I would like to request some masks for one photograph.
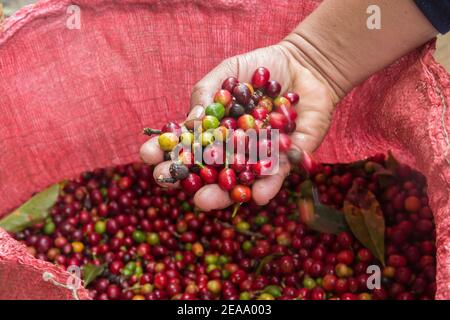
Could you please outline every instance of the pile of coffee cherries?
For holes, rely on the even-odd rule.
[[[192,198],[183,189],[163,189],[153,180],[152,167],[141,164],[132,164],[84,173],[67,183],[46,220],[13,235],[17,240],[22,241],[36,258],[54,263],[62,267],[91,265],[104,267],[103,272],[87,286],[93,299],[107,300],[130,299],[140,300],[167,299],[310,299],[314,300],[333,299],[349,300],[362,299],[433,299],[436,288],[435,231],[432,213],[429,208],[424,176],[405,165],[399,165],[389,183],[382,181],[375,168],[384,167],[386,160],[381,154],[355,164],[320,165],[310,179],[316,184],[322,203],[341,209],[349,189],[354,183],[373,191],[382,208],[386,224],[385,243],[385,267],[348,231],[337,235],[320,233],[310,229],[300,221],[297,205],[297,195],[306,176],[301,170],[290,173],[278,195],[265,206],[259,207],[251,201],[241,206],[236,215],[232,217],[232,208],[218,211],[202,212],[194,209]],[[367,267],[376,264],[381,270],[381,287],[369,290]]]
[[[295,107],[299,100],[299,94],[289,92],[280,97],[281,85],[276,80],[270,80],[270,73],[268,69],[261,67],[254,72],[251,83],[241,83],[234,77],[226,78],[222,85],[222,89],[215,93],[213,103],[205,108],[205,114],[203,118],[198,120],[197,125],[188,121],[181,125],[170,121],[161,130],[143,129],[147,135],[160,134],[158,141],[161,149],[168,153],[168,158],[177,159],[170,167],[171,178],[161,180],[167,182],[173,182],[180,181],[181,186],[186,193],[193,194],[204,185],[218,183],[221,188],[230,192],[231,199],[238,204],[251,200],[251,186],[257,178],[269,171],[273,164],[273,157],[280,152],[287,152],[291,146],[291,140],[289,134],[295,131],[297,114]],[[253,146],[249,133],[252,129],[254,133],[254,160],[249,162],[249,155]],[[272,143],[271,137],[274,129],[279,130],[277,136],[277,149]],[[201,149],[201,160],[194,159],[194,149]],[[226,143],[233,143],[231,153],[226,147]]]

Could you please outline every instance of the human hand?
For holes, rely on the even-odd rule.
[[[336,96],[331,88],[326,82],[318,79],[316,70],[311,70],[310,66],[301,64],[294,55],[292,46],[284,43],[260,49],[225,60],[194,86],[191,98],[191,110],[187,120],[201,119],[204,113],[204,108],[213,102],[214,93],[221,88],[222,81],[231,76],[235,76],[242,82],[250,82],[254,70],[263,65],[271,71],[271,79],[275,79],[282,84],[282,94],[288,91],[297,92],[300,96],[300,100],[296,107],[298,114],[296,131],[291,135],[293,147],[311,153],[320,145],[329,127],[336,100]],[[281,154],[279,170],[275,174],[261,178],[252,185],[252,196],[257,205],[265,205],[277,194],[291,168],[285,154]],[[205,211],[224,208],[233,203],[227,191],[222,190],[216,183],[204,186],[195,193],[194,200],[196,206]],[[161,176],[170,178],[169,169],[171,161],[162,162],[164,155],[158,144],[158,137],[154,137],[141,146],[141,157],[145,162],[156,165],[154,172],[155,179]],[[160,183],[164,186],[178,187],[178,182],[174,184]]]

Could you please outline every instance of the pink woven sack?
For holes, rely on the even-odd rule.
[[[169,120],[181,120],[188,110],[189,93],[194,83],[224,58],[278,42],[318,5],[319,1],[196,0],[192,1],[146,0],[46,0],[23,9],[5,21],[0,39],[0,217],[46,186],[86,170],[139,160],[138,148],[145,139],[140,132],[144,126],[159,126]],[[338,107],[331,130],[317,154],[322,162],[348,162],[390,150],[401,160],[423,172],[428,178],[430,201],[437,225],[437,299],[450,299],[450,165],[448,152],[450,123],[450,112],[445,113],[450,101],[450,76],[432,58],[433,44],[429,44],[405,57],[372,77],[350,94]],[[25,248],[0,230],[0,299],[73,299],[72,292],[54,283],[66,283],[69,274],[49,263],[39,261],[27,254]],[[78,296],[82,299],[88,298],[87,290],[79,289]],[[79,30],[74,15],[80,13]]]

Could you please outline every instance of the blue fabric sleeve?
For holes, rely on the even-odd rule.
[[[430,22],[440,33],[444,34],[450,31],[450,0],[415,0],[416,4]]]

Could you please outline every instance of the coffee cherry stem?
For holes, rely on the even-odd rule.
[[[312,184],[312,192],[313,200],[316,205],[320,204],[320,202],[318,190],[315,184]]]
[[[161,130],[150,128],[144,128],[143,130],[143,134],[150,136],[157,134],[161,134]]]
[[[302,197],[302,194],[299,192],[295,192],[290,190],[286,190],[289,195],[293,197],[298,198]]]
[[[195,162],[195,163],[198,167],[202,169],[205,168],[205,165],[199,162]]]
[[[138,283],[137,284],[128,288],[125,288],[121,291],[124,292],[138,290],[143,288],[144,286]]]
[[[174,237],[179,238],[181,238],[181,235],[178,233],[174,231],[174,232],[171,233]]]
[[[232,228],[237,232],[244,235],[260,239],[266,239],[266,238],[263,234],[246,230],[239,230],[235,228],[234,227],[234,226],[230,224],[216,219],[215,222],[221,225],[226,228]]]
[[[233,213],[232,212],[232,217],[233,219],[236,215],[238,211],[242,204],[243,203],[236,203],[234,206]]]
[[[157,180],[158,182],[163,183],[170,183],[172,184],[177,182],[178,180],[172,177],[167,178],[162,176],[162,175],[157,178]]]

